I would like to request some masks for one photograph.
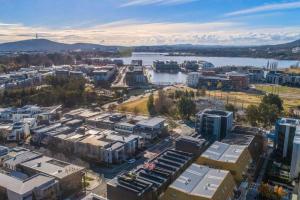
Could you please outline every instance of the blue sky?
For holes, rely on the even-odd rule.
[[[142,45],[175,44],[181,43],[202,44],[243,45],[272,44],[300,39],[300,1],[290,0],[216,0],[0,0],[0,42],[12,41],[32,38],[37,32],[40,37],[67,43],[84,42],[119,45]]]

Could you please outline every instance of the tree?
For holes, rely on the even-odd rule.
[[[274,124],[279,117],[281,112],[280,112],[278,107],[274,104],[267,104],[261,103],[259,107],[259,111],[258,113],[260,117],[259,120],[263,125],[265,127],[272,126],[270,125]]]
[[[258,106],[254,105],[249,105],[246,109],[246,116],[247,120],[252,126],[256,126],[259,120],[259,111]]]
[[[155,115],[156,111],[155,112],[154,100],[154,96],[152,92],[148,98],[147,105],[147,107],[148,111],[151,116]]]
[[[167,98],[164,93],[163,90],[159,90],[158,93],[158,97],[155,101],[155,104],[154,102],[156,112],[159,113],[164,114],[168,112]]]
[[[282,112],[284,108],[283,107],[283,102],[282,100],[278,95],[274,94],[268,94],[264,96],[261,103],[264,104],[271,105],[275,105],[278,109],[281,113]]]
[[[179,100],[178,105],[178,109],[179,115],[180,115],[182,119],[189,120],[191,115],[195,114],[196,110],[196,106],[195,103],[188,97],[184,96]]]
[[[195,96],[195,92],[192,90],[189,91],[189,96],[192,98],[196,97]]]
[[[235,117],[235,113],[237,112],[237,108],[232,104],[228,103],[230,104],[226,104],[225,106],[225,109],[228,111],[233,112],[233,116]]]

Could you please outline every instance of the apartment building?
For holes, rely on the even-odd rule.
[[[177,62],[173,61],[165,61],[167,62],[161,61],[154,61],[153,63],[153,67],[155,71],[160,72],[172,72],[177,73],[180,69],[179,64]]]
[[[55,200],[60,198],[60,195],[58,181],[52,177],[42,174],[37,174],[28,178],[22,179],[14,176],[10,176],[9,174],[0,173],[0,199],[15,200],[33,199],[40,200],[48,199],[49,200]]]
[[[108,66],[99,67],[94,69],[93,74],[93,79],[96,83],[101,82],[109,82],[116,73],[117,71],[117,67],[114,65],[106,65]]]
[[[231,112],[226,111],[209,109],[206,109],[196,114],[196,131],[200,134],[206,139],[210,141],[221,141],[231,131],[233,124],[233,113]]]
[[[82,182],[84,174],[84,168],[79,166],[78,166],[58,160],[49,157],[43,156],[38,158],[19,164],[18,169],[24,173],[31,175],[39,174],[41,173],[54,178],[58,181],[60,190],[62,194],[62,197],[65,197],[76,192],[80,191],[83,187]]]
[[[142,66],[129,66],[127,69],[125,77],[126,84],[131,87],[135,87],[136,88],[141,87],[147,85],[148,81],[146,74],[145,76],[144,67]]]
[[[293,143],[297,127],[299,127],[300,125],[300,120],[296,119],[286,118],[282,118],[278,120],[277,121],[275,125],[275,147],[277,155],[281,158],[290,161],[292,157],[293,147]]]

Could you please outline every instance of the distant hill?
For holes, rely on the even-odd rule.
[[[300,53],[295,53],[291,50],[296,47],[300,47],[300,39],[292,42],[281,44],[274,45],[248,46],[231,46],[209,45],[186,45],[188,44],[180,45],[167,45],[147,46],[143,46],[135,47],[135,52],[153,52],[168,53],[171,55],[180,55],[180,54],[184,55],[187,53],[191,55],[199,56],[218,57],[245,57],[262,58],[287,59],[296,60],[300,60]]]
[[[264,58],[287,59],[291,59],[300,60],[300,53],[295,53],[291,50],[296,47],[300,47],[300,39],[295,41],[283,44],[272,45],[250,46],[232,46],[210,45],[200,45],[185,44],[167,45],[145,46],[137,46],[130,48],[132,50],[136,52],[153,52],[170,53],[170,55],[178,55],[178,53],[187,53],[198,56],[235,57],[257,57]],[[91,51],[96,50],[106,52],[118,52],[126,50],[126,47],[118,46],[109,46],[94,44],[86,43],[82,43],[68,44],[56,42],[45,39],[34,39],[30,40],[26,40],[6,43],[0,44],[0,52],[40,52],[38,51],[47,52],[55,52],[74,51],[78,50],[85,51]]]
[[[27,40],[12,42],[4,43],[0,44],[0,51],[11,52],[26,51],[24,52],[34,51],[51,52],[72,51],[80,50],[85,51],[89,50],[110,51],[114,52],[118,50],[118,47],[114,46],[107,46],[95,44],[83,43],[68,44],[56,42],[45,39],[30,39],[32,40]]]

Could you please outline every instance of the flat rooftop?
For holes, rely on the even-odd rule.
[[[299,119],[287,118],[280,118],[282,119],[278,120],[278,123],[281,125],[292,126],[296,126],[300,125],[300,121]]]
[[[152,127],[157,125],[158,124],[159,124],[165,121],[165,120],[164,118],[154,117],[155,118],[146,119],[148,120],[143,120],[137,123],[137,125]]]
[[[214,115],[223,116],[228,116],[232,113],[231,112],[220,110],[206,109],[201,113]]]
[[[226,136],[222,141],[224,143],[232,145],[238,145],[249,146],[251,144],[255,137],[254,135],[235,134],[230,134]]]
[[[4,163],[6,165],[15,166],[22,163],[30,160],[35,159],[42,156],[42,154],[26,150],[25,150],[20,153],[14,153],[14,150],[11,150],[8,155],[12,158],[7,159]]]
[[[4,188],[18,194],[25,194],[32,191],[35,188],[43,185],[46,184],[51,181],[55,181],[54,178],[41,174],[39,174],[24,180],[21,180],[15,177],[10,176],[6,174],[0,173],[0,187]]]
[[[84,170],[84,167],[82,167],[68,163],[54,159],[49,157],[44,156],[33,160],[22,163],[21,166],[23,166],[48,175],[61,179],[70,175],[78,172]]]
[[[212,169],[206,166],[194,164],[192,164],[189,168],[184,171],[170,186],[170,188],[173,188],[177,190],[197,196],[204,197],[210,199],[214,196],[215,193],[219,188],[222,183],[229,173],[229,171],[222,170]]]
[[[210,159],[213,160],[225,162],[235,163],[237,162],[239,158],[246,149],[247,148],[246,146],[238,145],[232,145],[216,141],[201,155],[201,157],[205,157]]]

